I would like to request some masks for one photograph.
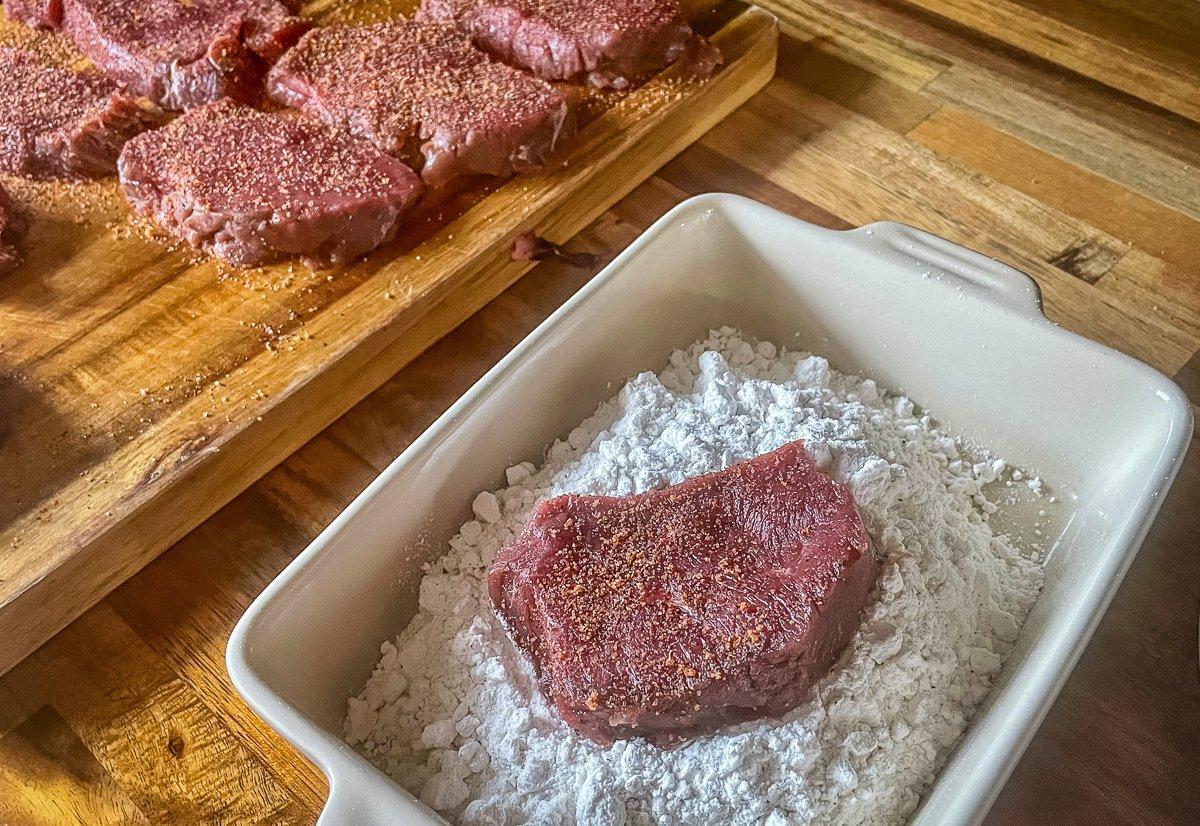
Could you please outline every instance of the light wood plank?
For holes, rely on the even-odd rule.
[[[1102,119],[1062,109],[1057,102],[1036,93],[1014,88],[1002,78],[989,72],[952,67],[929,83],[925,90],[949,104],[962,109],[1012,135],[1116,181],[1192,218],[1200,219],[1200,167],[1150,143],[1130,138],[1124,129],[1114,128]]]
[[[1107,178],[1084,169],[986,124],[962,111],[944,107],[907,133],[910,138],[933,150],[941,157],[965,168],[976,170],[1001,183],[1007,185],[1178,267],[1193,272],[1200,264],[1195,254],[1195,239],[1200,231],[1200,222]]]
[[[1192,71],[1193,75],[1200,74],[1200,54],[1195,53],[1195,37],[1200,28],[1200,7],[1192,0],[1157,0],[1153,3],[1132,3],[1127,0],[1016,0],[1031,10],[1086,31],[1108,43],[1118,44],[1124,48],[1153,56],[1160,60]]]
[[[109,607],[100,604],[8,675],[7,684],[27,698],[44,698],[65,721],[138,810],[153,822],[298,822],[311,814],[285,792],[269,769],[238,744],[224,723],[159,660]]]
[[[1102,293],[1125,306],[1140,308],[1141,316],[1156,319],[1172,328],[1187,331],[1190,336],[1200,335],[1200,266],[1195,262],[1188,266],[1182,266],[1156,258],[1139,250],[1132,250],[1097,282],[1097,287]],[[1200,237],[1199,225],[1191,237]]]
[[[206,704],[223,708],[222,719],[232,735],[255,758],[271,768],[291,797],[312,811],[321,808],[328,786],[321,773],[301,759],[244,704],[228,702],[235,693],[224,666],[224,649],[233,626],[256,595],[377,473],[331,437],[322,436],[311,442],[175,546],[170,563],[154,561],[106,600],[146,645]],[[326,502],[324,508],[314,508],[312,502]]]
[[[112,826],[150,822],[51,707],[44,707],[0,739],[0,822],[52,826],[64,823],[83,823]]]
[[[761,95],[704,139],[704,145],[746,164],[753,171],[857,225],[884,218],[909,223],[1005,261],[1038,279],[1050,317],[1072,329],[1117,347],[1174,373],[1200,345],[1195,336],[1159,318],[1141,318],[1141,307],[1124,305],[1120,299],[1102,293],[1083,280],[1100,277],[1096,269],[1071,273],[1061,267],[1072,262],[1071,251],[1087,249],[1100,258],[1101,271],[1124,254],[1128,246],[1102,232],[982,176],[945,163],[924,148],[803,89],[781,76]]]
[[[1200,125],[1013,50],[1002,48],[971,30],[902,3],[883,3],[876,0],[764,0],[766,6],[780,15],[786,29],[800,29],[817,50],[833,54],[884,79],[927,94],[1038,147],[1182,211],[1193,214],[1196,199],[1195,170],[1200,167]],[[915,74],[911,69],[914,59],[931,70]]]
[[[1127,46],[1123,43],[1093,32],[1088,25],[1077,25],[1061,16],[1047,14],[1047,5],[1068,9],[1064,4],[1039,3],[1034,8],[1012,0],[907,0],[916,5],[1089,77],[1194,120],[1200,120],[1200,90],[1194,81],[1200,70],[1200,59],[1195,51],[1190,54],[1160,47],[1151,39]],[[1197,19],[1178,21],[1184,25],[1196,25]]]
[[[762,202],[796,217],[830,229],[851,229],[853,224],[801,197],[792,191],[751,171],[745,166],[711,149],[702,143],[691,148],[659,171],[658,176],[691,195],[717,191],[733,192]]]

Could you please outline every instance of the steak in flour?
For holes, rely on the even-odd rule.
[[[19,261],[19,254],[16,245],[24,234],[25,224],[14,212],[10,201],[4,189],[0,187],[0,275],[13,269]]]
[[[421,181],[410,168],[371,145],[314,119],[294,113],[264,113],[226,100],[187,113],[164,128],[141,135],[127,144],[118,163],[124,193],[140,215],[150,216],[174,235],[235,265],[255,265],[286,256],[301,256],[316,264],[346,263],[394,238],[397,224],[421,192]]]
[[[423,0],[418,18],[456,23],[481,48],[509,64],[523,68],[546,80],[584,80],[600,88],[624,88],[658,71],[697,49],[715,53],[694,34],[683,15],[678,0]]]
[[[40,178],[98,177],[115,173],[116,158],[126,140],[160,121],[157,113],[142,105],[102,74],[93,70],[77,71],[47,64],[40,57],[20,49],[0,47],[0,171]]]
[[[277,102],[303,110],[373,142],[377,147],[421,167],[424,181],[436,187],[457,176],[471,174],[506,175],[539,165],[554,147],[569,119],[565,96],[545,82],[492,60],[451,25],[398,20],[374,25],[324,28],[311,31],[275,65],[268,78],[268,94]]]
[[[267,69],[312,26],[309,21],[293,15],[283,3],[272,0],[63,0],[62,27],[81,51],[102,70],[134,92],[170,109],[185,110],[225,97],[248,103],[260,101]]]
[[[628,497],[566,495],[541,503],[523,532],[497,555],[489,573],[489,595],[517,644],[531,657],[542,690],[570,726],[601,744],[638,736],[665,747],[731,723],[783,713],[800,703],[836,660],[853,635],[879,570],[872,546],[848,489],[822,473],[798,441],[771,453],[668,488]]]

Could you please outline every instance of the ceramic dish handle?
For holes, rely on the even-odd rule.
[[[895,222],[877,222],[853,231],[867,238],[872,245],[884,245],[892,253],[907,257],[925,266],[935,266],[952,276],[983,289],[999,302],[1025,314],[1039,317],[1044,316],[1039,286],[1031,277],[1003,263],[921,230]]]

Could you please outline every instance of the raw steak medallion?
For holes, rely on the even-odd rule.
[[[852,638],[878,571],[873,549],[849,490],[821,472],[798,441],[763,456],[662,490],[626,497],[564,495],[540,504],[522,534],[499,553],[488,575],[491,599],[516,642],[532,658],[542,690],[569,725],[602,745],[637,735],[665,747],[730,723],[781,714],[802,702]]]
[[[40,178],[98,177],[115,173],[116,159],[125,140],[159,122],[159,112],[144,106],[96,70],[77,71],[48,64],[39,57],[21,49],[0,47],[0,171]]]
[[[418,18],[456,23],[481,48],[509,64],[523,68],[546,80],[584,80],[600,88],[624,88],[662,69],[689,53],[701,53],[705,63],[719,64],[719,54],[694,34],[684,17],[679,0],[423,0]]]
[[[274,101],[306,111],[373,142],[377,147],[420,166],[425,181],[436,187],[461,174],[509,175],[540,164],[569,126],[566,97],[548,84],[495,61],[471,45],[466,36],[447,25],[399,20],[370,26],[324,28],[312,31],[271,70],[267,90]]]
[[[125,194],[140,214],[152,217],[171,233],[236,265],[255,265],[287,256],[302,256],[316,264],[347,263],[393,238],[398,223],[422,191],[420,180],[408,167],[372,146],[311,118],[293,113],[265,113],[224,100],[189,112],[166,127],[140,136],[127,145],[118,164]]]
[[[80,50],[109,76],[166,108],[185,110],[225,97],[252,104],[261,99],[266,71],[312,24],[294,15],[278,0],[186,0],[64,0],[62,26]]]

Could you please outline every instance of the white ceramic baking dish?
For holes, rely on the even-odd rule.
[[[544,451],[638,371],[662,369],[670,352],[727,323],[754,335],[826,355],[837,369],[873,376],[883,387],[905,391],[950,428],[1045,478],[1063,500],[1044,590],[995,686],[915,817],[921,824],[970,823],[982,818],[1069,673],[1134,555],[1178,467],[1192,428],[1190,407],[1172,381],[1131,358],[1062,330],[1043,317],[1035,282],[1013,269],[918,230],[887,222],[845,232],[822,229],[740,197],[709,195],[689,200],[666,215],[484,377],[380,475],[254,602],[233,632],[227,651],[229,674],[248,704],[328,775],[332,792],[321,823],[385,824],[435,822],[437,817],[343,743],[338,733],[347,698],[360,690],[377,659],[381,642],[394,636],[413,614],[420,562],[438,554],[465,518],[476,492],[502,485],[504,468],[522,460],[540,461]]]

